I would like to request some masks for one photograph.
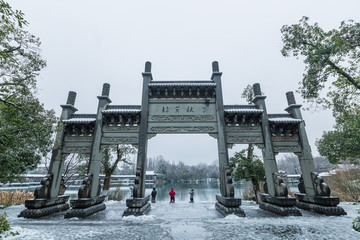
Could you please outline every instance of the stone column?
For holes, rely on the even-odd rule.
[[[274,183],[273,178],[273,173],[277,173],[278,171],[272,142],[269,122],[266,108],[265,101],[266,96],[262,96],[260,85],[257,83],[253,85],[254,92],[254,96],[253,103],[258,106],[259,109],[263,110],[261,118],[263,136],[264,142],[264,146],[262,152],[264,162],[267,186],[269,195],[276,196],[276,192]]]
[[[110,85],[106,83],[103,84],[102,95],[98,97],[99,101],[98,104],[97,115],[96,119],[93,139],[93,143],[91,152],[90,161],[88,172],[88,174],[92,174],[92,178],[90,196],[92,198],[96,198],[97,194],[99,182],[99,175],[101,166],[102,154],[101,145],[102,131],[103,119],[102,114],[102,110],[106,109],[107,105],[111,103],[111,101],[109,98]]]
[[[228,186],[227,180],[226,171],[229,166],[229,161],[227,143],[227,137],[225,121],[224,112],[224,106],[223,102],[222,91],[221,78],[222,72],[219,72],[219,67],[218,62],[212,62],[212,71],[213,71],[211,79],[216,83],[216,108],[217,116],[218,136],[217,140],[218,148],[220,180],[220,190],[223,197],[234,197],[234,190],[232,184]]]
[[[312,156],[310,145],[308,141],[307,134],[306,135],[305,125],[304,121],[302,121],[299,126],[299,136],[300,142],[302,149],[302,153],[298,154],[302,175],[305,187],[306,194],[309,196],[314,196],[316,195],[312,178],[311,173],[316,171],[315,168]],[[285,110],[294,118],[303,120],[302,116],[300,111],[301,105],[296,104],[295,98],[293,92],[287,92],[286,94],[288,106]]]
[[[141,106],[141,115],[139,129],[139,137],[138,141],[139,141],[137,157],[137,167],[138,171],[137,175],[140,175],[138,180],[137,178],[138,183],[135,182],[133,193],[133,198],[143,198],[145,194],[145,186],[146,168],[147,146],[148,140],[147,136],[148,124],[149,100],[149,83],[153,80],[151,70],[151,62],[145,62],[145,72],[142,73],[143,79],[142,103]]]
[[[62,150],[64,138],[64,129],[62,126],[57,132],[55,139],[55,143],[52,152],[51,160],[48,173],[52,175],[53,178],[51,183],[50,194],[51,199],[59,197],[58,196],[62,176],[64,161],[65,160],[62,154]],[[63,119],[64,120],[71,118],[72,113],[73,114],[78,110],[74,106],[76,98],[76,92],[70,91],[68,95],[67,101],[65,105],[61,105],[62,109],[60,120],[60,126]]]

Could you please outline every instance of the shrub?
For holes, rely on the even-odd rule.
[[[10,230],[10,225],[7,219],[6,218],[7,216],[5,212],[4,214],[0,214],[0,234],[4,233],[5,232]]]
[[[353,224],[353,229],[359,232],[360,232],[360,217],[358,217],[354,219]],[[359,212],[360,214],[360,211]]]
[[[331,195],[338,197],[341,201],[358,202],[360,199],[360,169],[354,168],[350,168],[340,171],[338,171],[333,175],[327,178],[326,177],[326,181],[329,186],[331,190]]]

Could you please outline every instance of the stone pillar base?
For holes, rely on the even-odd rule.
[[[259,194],[260,196],[260,202],[261,202],[259,207],[264,210],[278,214],[284,216],[302,216],[302,214],[299,209],[295,207],[296,203],[296,199],[289,197],[275,197],[268,194]]]
[[[143,198],[136,198],[128,199],[126,200],[126,204],[128,208],[124,211],[123,216],[127,216],[131,215],[138,216],[146,214],[150,211],[151,207],[151,204],[148,202],[150,198],[150,195],[147,196]]]
[[[25,201],[25,207],[28,208],[24,210],[17,216],[19,217],[30,218],[38,218],[69,209],[69,205],[67,202],[70,196],[66,195],[61,195],[56,198],[52,199],[30,199]]]
[[[340,203],[339,198],[335,197],[318,196],[314,196],[312,197],[305,194],[300,193],[296,193],[295,196],[297,200],[296,206],[304,210],[313,211],[320,214],[324,214],[328,216],[336,216],[347,215],[347,214],[342,207],[336,206]]]
[[[220,212],[223,216],[228,216],[226,215],[234,214],[240,217],[244,217],[246,216],[242,208],[240,208],[241,202],[241,198],[227,197],[223,197],[220,195],[216,195],[216,198],[218,202],[215,205],[216,210]]]
[[[64,217],[67,218],[77,217],[80,218],[84,218],[94,214],[97,212],[107,209],[104,203],[102,202],[104,201],[106,196],[102,195],[94,198],[82,198],[74,200],[70,200],[71,209],[67,211]]]

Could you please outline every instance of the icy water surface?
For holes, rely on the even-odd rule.
[[[48,217],[36,220],[32,219],[16,218],[20,211],[24,209],[24,205],[13,206],[1,211],[0,213],[6,211],[14,231],[19,231],[20,235],[8,239],[104,239],[108,240],[115,239],[242,239],[360,239],[360,233],[352,230],[352,221],[358,215],[357,210],[360,206],[347,203],[340,204],[349,215],[338,217],[329,217],[306,211],[302,211],[303,217],[282,217],[262,210],[253,202],[244,201],[242,206],[248,217],[242,218],[232,215],[224,218],[214,209],[215,199],[211,201],[199,201],[191,204],[186,201],[177,201],[173,205],[165,201],[159,201],[153,205],[149,215],[138,217],[121,217],[126,206],[124,201],[118,202],[112,201],[106,202],[107,209],[86,219],[64,219],[61,213]]]

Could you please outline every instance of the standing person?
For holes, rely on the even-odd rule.
[[[151,194],[152,199],[151,200],[152,203],[156,203],[155,199],[157,194],[156,188],[154,187]]]
[[[175,201],[175,194],[176,194],[174,190],[172,189],[174,188],[172,188],[169,193],[170,197],[170,203],[174,203]]]
[[[190,199],[190,203],[194,203],[193,196],[194,198],[194,190],[192,189],[190,190],[189,191]]]

